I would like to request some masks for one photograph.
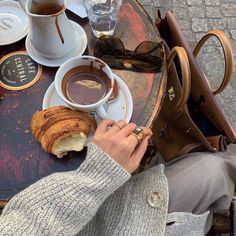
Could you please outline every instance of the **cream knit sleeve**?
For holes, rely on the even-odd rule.
[[[95,214],[105,199],[109,197],[114,191],[120,187],[130,178],[130,174],[114,161],[93,143],[88,144],[87,158],[77,170],[73,171],[53,174],[37,182],[15,196],[7,205],[4,209],[0,221],[0,236],[6,236],[10,235],[19,236],[45,236],[43,235],[57,236],[61,235],[66,236],[71,236],[77,234]]]

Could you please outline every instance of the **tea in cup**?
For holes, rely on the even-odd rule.
[[[108,65],[104,62],[96,57],[90,56],[80,56],[71,59],[61,65],[57,72],[55,76],[55,87],[58,94],[63,101],[71,107],[75,109],[84,111],[91,112],[95,111],[99,118],[103,119],[107,117],[107,114],[103,106],[109,99],[112,94],[114,85],[114,80],[112,71]]]

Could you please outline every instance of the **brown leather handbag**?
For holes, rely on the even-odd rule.
[[[166,43],[167,54],[173,48],[177,46],[185,48],[190,67],[190,72],[191,88],[189,83],[185,82],[189,79],[184,78],[180,64],[181,63],[177,60],[169,64],[168,81],[166,93],[161,110],[152,127],[153,133],[153,140],[164,160],[169,161],[189,152],[202,151],[225,151],[230,143],[236,143],[236,134],[233,128],[229,123],[220,106],[215,97],[215,95],[223,91],[230,81],[233,69],[233,54],[230,42],[226,35],[222,31],[216,30],[209,31],[199,42],[193,52],[190,48],[172,12],[173,11],[167,11],[163,18],[158,11],[158,16],[155,21],[157,27],[163,39]],[[212,91],[207,79],[197,62],[196,57],[206,41],[212,36],[216,37],[220,41],[225,57],[225,73],[222,83],[216,91]]]

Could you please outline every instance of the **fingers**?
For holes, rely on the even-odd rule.
[[[105,132],[110,135],[117,134],[118,134],[120,138],[128,138],[128,140],[132,146],[135,146],[140,143],[140,142],[146,135],[152,136],[152,131],[148,128],[139,126],[138,128],[137,125],[133,123],[126,124],[128,123],[124,120],[120,120],[117,122],[113,121],[115,120],[107,119],[103,119],[97,128],[96,133],[103,133]],[[141,129],[140,135],[138,135],[134,132],[138,131],[135,129]]]
[[[119,131],[119,136],[121,137],[125,137],[129,136],[132,131],[137,127],[137,125],[133,123],[130,123],[128,124]]]
[[[117,139],[118,140],[126,139],[125,142],[129,143],[129,144],[134,150],[136,146],[147,136],[152,136],[152,132],[149,128],[140,126],[138,128],[136,124],[132,123],[126,124],[128,123],[124,120],[120,120],[117,122],[113,121],[115,120],[107,119],[103,119],[97,128],[95,135],[95,136],[99,136],[97,135],[100,134],[106,133],[108,136],[116,134],[118,136]],[[137,134],[137,130],[139,130],[139,134]]]
[[[137,126],[136,124],[132,123],[126,124],[128,123],[124,120],[119,120],[119,121],[114,123],[111,128],[110,127],[109,133],[118,133],[121,139],[122,138],[127,137]]]
[[[132,154],[131,157],[131,161],[134,161],[136,163],[136,167],[138,167],[146,151],[148,144],[148,142],[151,136],[147,135],[136,148]]]
[[[111,133],[117,133],[118,132],[127,125],[127,122],[124,120],[119,120],[119,121],[114,123],[109,131]]]
[[[130,134],[127,138],[129,143],[132,145],[136,145],[135,146],[139,144],[146,136],[152,136],[152,131],[148,128],[139,126],[142,130],[140,134],[140,135],[139,137],[136,133],[135,135],[132,131]]]
[[[109,130],[109,127],[113,126],[115,123],[115,121],[110,119],[105,119],[101,121],[101,122],[98,126],[96,130],[96,133],[103,133]]]
[[[92,141],[97,145],[113,159],[123,167],[130,173],[137,169],[144,154],[147,148],[149,138],[152,136],[152,131],[145,127],[137,127],[137,125],[133,123],[128,124],[123,120],[116,122],[113,120],[108,119],[104,119],[98,126]]]
[[[148,136],[152,136],[153,134],[151,130],[152,129],[150,129],[146,127],[142,127],[142,126],[140,127],[144,130],[143,131],[145,137]]]

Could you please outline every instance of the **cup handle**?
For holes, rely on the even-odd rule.
[[[23,9],[26,11],[26,0],[18,0],[18,1]]]
[[[98,116],[100,119],[104,119],[107,118],[107,114],[103,106],[102,105],[100,106],[96,109],[96,112]]]

